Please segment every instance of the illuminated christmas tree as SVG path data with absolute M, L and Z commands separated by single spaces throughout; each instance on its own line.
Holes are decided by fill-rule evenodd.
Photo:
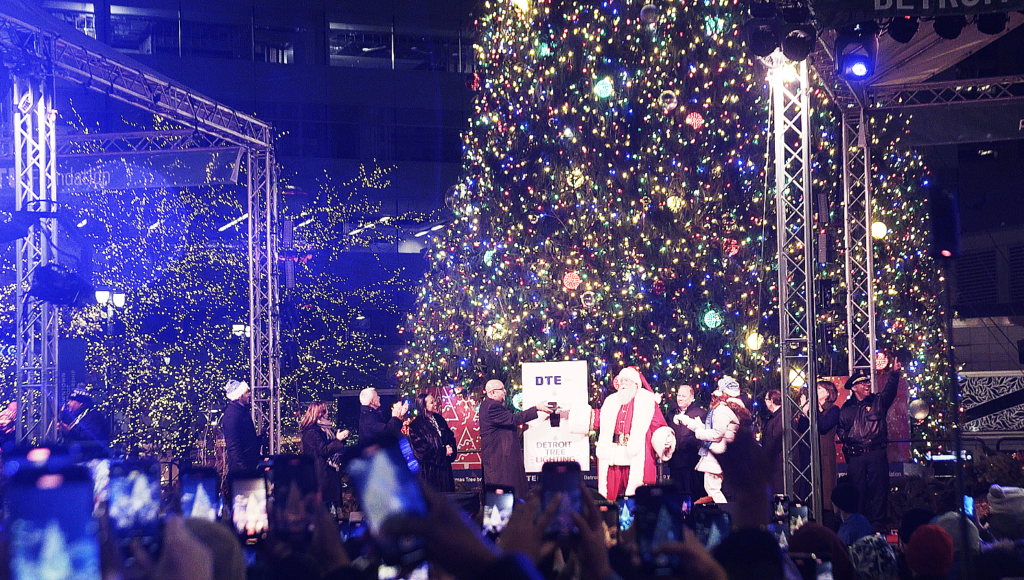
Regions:
M 749 333 L 772 334 L 766 317 L 774 306 L 763 280 L 772 276 L 762 258 L 775 242 L 765 240 L 765 174 L 766 104 L 763 71 L 744 55 L 739 27 L 744 11 L 738 2 L 678 3 L 537 1 L 487 2 L 487 13 L 478 20 L 478 74 L 469 80 L 476 92 L 471 128 L 465 133 L 463 178 L 448 194 L 454 220 L 428 247 L 429 268 L 407 329 L 410 341 L 395 374 L 406 391 L 498 377 L 517 382 L 522 361 L 586 359 L 594 386 L 608 387 L 607 377 L 625 365 L 636 365 L 663 391 L 689 380 L 706 385 L 728 372 L 755 391 L 773 369 L 770 341 L 750 340 L 763 351 L 745 349 Z

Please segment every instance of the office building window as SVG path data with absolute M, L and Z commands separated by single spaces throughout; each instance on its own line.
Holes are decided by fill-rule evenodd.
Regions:
M 255 61 L 279 64 L 295 64 L 295 47 L 302 32 L 301 30 L 276 29 L 264 27 L 256 27 L 254 31 L 254 39 Z
M 42 2 L 42 7 L 52 14 L 56 18 L 65 22 L 76 29 L 93 38 L 97 37 L 95 21 L 94 3 L 54 1 Z
M 176 11 L 147 9 L 124 6 L 110 5 L 110 46 L 127 53 L 159 55 L 179 55 L 179 23 Z
M 473 70 L 473 60 L 472 43 L 468 35 L 460 38 L 459 33 L 421 32 L 392 32 L 389 28 L 359 26 L 340 23 L 330 23 L 328 33 L 329 60 L 331 65 L 366 68 L 387 68 L 446 71 L 451 72 L 468 72 Z
M 182 50 L 184 55 L 232 59 L 251 59 L 250 32 L 248 28 L 237 25 L 209 22 L 200 22 L 184 20 L 182 24 Z

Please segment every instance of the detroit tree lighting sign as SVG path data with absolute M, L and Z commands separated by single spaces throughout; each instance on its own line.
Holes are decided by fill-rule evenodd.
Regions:
M 528 473 L 540 472 L 544 463 L 552 461 L 577 461 L 584 472 L 590 470 L 590 440 L 591 408 L 589 403 L 587 361 L 559 361 L 522 363 L 522 404 L 524 409 L 551 402 L 556 403 L 558 410 L 555 417 L 530 421 L 524 433 L 524 463 Z

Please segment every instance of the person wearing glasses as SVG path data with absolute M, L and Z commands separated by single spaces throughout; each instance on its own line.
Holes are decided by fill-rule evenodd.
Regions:
M 489 380 L 485 386 L 485 397 L 480 407 L 479 418 L 483 480 L 486 485 L 512 486 L 517 496 L 524 497 L 528 489 L 523 454 L 519 438 L 519 426 L 539 417 L 545 419 L 554 411 L 550 404 L 534 407 L 515 413 L 505 406 L 506 390 L 502 380 Z

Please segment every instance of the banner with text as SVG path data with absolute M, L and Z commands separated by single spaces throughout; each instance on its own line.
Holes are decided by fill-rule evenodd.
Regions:
M 962 14 L 966 15 L 993 12 L 1011 12 L 1024 9 L 1024 0 L 821 0 L 814 4 L 815 17 L 824 28 L 835 29 L 851 24 L 868 20 L 879 20 L 900 16 L 933 17 Z
M 529 423 L 524 435 L 524 461 L 527 473 L 540 472 L 545 462 L 558 461 L 577 461 L 585 473 L 590 470 L 590 443 L 589 436 L 591 413 L 588 392 L 588 370 L 586 361 L 560 361 L 550 362 L 522 363 L 522 405 L 524 409 L 543 403 L 554 402 L 558 408 L 557 414 L 547 419 L 537 419 Z

